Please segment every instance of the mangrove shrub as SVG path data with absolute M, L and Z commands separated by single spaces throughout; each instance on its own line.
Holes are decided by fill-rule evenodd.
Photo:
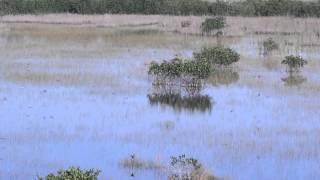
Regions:
M 300 56 L 296 56 L 290 55 L 291 56 L 286 56 L 284 60 L 283 59 L 282 64 L 284 64 L 288 66 L 289 70 L 289 72 L 298 71 L 299 71 L 300 68 L 304 67 L 305 64 L 307 64 L 307 61 L 301 57 Z
M 194 57 L 197 61 L 202 62 L 206 62 L 212 65 L 222 65 L 227 66 L 240 60 L 240 55 L 235 51 L 233 49 L 220 47 L 214 47 L 212 48 L 203 48 L 200 52 L 196 53 L 194 53 Z
M 89 170 L 82 170 L 78 167 L 70 167 L 70 168 L 66 170 L 62 170 L 58 171 L 57 175 L 51 173 L 44 178 L 39 178 L 39 180 L 97 180 L 100 173 L 100 171 L 91 169 Z
M 203 61 L 186 60 L 178 59 L 180 58 L 175 58 L 169 61 L 163 61 L 162 63 L 152 62 L 150 66 L 149 65 L 149 69 L 148 73 L 151 75 L 164 77 L 173 78 L 177 78 L 181 77 L 186 76 L 202 79 L 204 79 L 208 77 L 210 73 L 210 67 L 207 62 Z

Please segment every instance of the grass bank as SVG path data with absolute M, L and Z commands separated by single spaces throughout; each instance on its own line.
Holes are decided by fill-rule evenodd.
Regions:
M 186 34 L 201 35 L 202 33 L 200 28 L 202 23 L 208 16 L 180 16 L 158 15 L 114 15 L 110 14 L 100 15 L 89 15 L 67 14 L 48 14 L 46 15 L 16 15 L 0 16 L 0 27 L 5 25 L 7 23 L 28 23 L 51 24 L 69 25 L 90 27 L 107 28 L 125 28 L 141 30 L 156 30 L 166 32 L 174 32 Z M 320 19 L 316 18 L 306 18 L 278 17 L 236 17 L 230 16 L 226 18 L 226 25 L 223 31 L 225 36 L 240 36 L 248 34 L 291 35 L 312 34 L 315 38 L 320 37 Z M 188 22 L 188 26 L 184 26 L 184 22 Z

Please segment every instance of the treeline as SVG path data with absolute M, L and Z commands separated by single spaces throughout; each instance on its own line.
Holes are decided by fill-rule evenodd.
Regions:
M 107 13 L 116 14 L 157 14 L 180 15 L 208 15 L 231 16 L 283 16 L 285 15 L 301 17 L 320 17 L 320 0 L 313 2 L 306 2 L 290 0 L 249 0 L 238 2 L 226 2 L 222 1 L 212 2 L 208 2 L 200 0 L 0 0 L 0 14 L 32 14 L 55 13 L 66 13 L 89 14 L 103 14 Z

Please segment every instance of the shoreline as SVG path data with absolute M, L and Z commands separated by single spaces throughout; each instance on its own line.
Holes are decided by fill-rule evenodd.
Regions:
M 181 16 L 159 15 L 118 15 L 114 14 L 96 15 L 63 14 L 46 14 L 44 15 L 14 15 L 0 16 L 0 24 L 4 25 L 9 24 L 33 24 L 56 25 L 67 25 L 83 27 L 110 28 L 130 28 L 138 30 L 156 30 L 166 32 L 173 32 L 190 35 L 201 35 L 202 33 L 200 27 L 202 23 L 208 16 Z M 224 36 L 242 36 L 248 34 L 270 34 L 275 35 L 279 34 L 300 35 L 306 33 L 313 33 L 316 35 L 320 35 L 320 19 L 316 18 L 296 18 L 283 16 L 275 17 L 252 17 L 226 16 L 226 26 L 223 30 Z M 186 27 L 182 26 L 183 22 L 190 22 L 190 25 Z

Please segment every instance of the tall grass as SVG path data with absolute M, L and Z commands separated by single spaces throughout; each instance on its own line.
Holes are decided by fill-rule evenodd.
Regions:
M 199 0 L 0 0 L 0 14 L 16 14 L 61 13 L 94 14 L 103 14 L 107 13 L 116 14 L 158 14 L 181 15 L 225 15 L 232 16 L 236 15 L 249 16 L 272 16 L 289 15 L 301 17 L 307 17 L 311 16 L 316 17 L 320 17 L 320 1 L 314 2 L 308 2 L 288 0 L 249 0 L 237 2 L 228 2 L 220 1 L 210 2 Z

